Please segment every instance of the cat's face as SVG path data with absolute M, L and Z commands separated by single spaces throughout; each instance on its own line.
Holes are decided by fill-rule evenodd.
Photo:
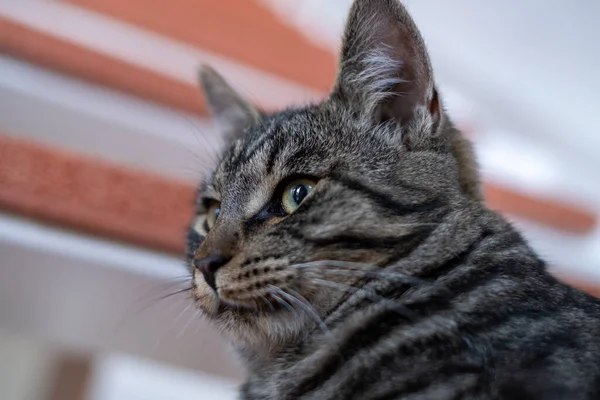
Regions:
M 358 0 L 351 11 L 342 52 L 338 80 L 332 94 L 321 104 L 267 115 L 258 111 L 233 92 L 213 70 L 204 69 L 201 80 L 211 108 L 230 142 L 219 165 L 199 190 L 197 215 L 190 227 L 188 257 L 193 270 L 193 294 L 199 307 L 242 347 L 269 348 L 301 336 L 318 327 L 331 311 L 366 280 L 374 278 L 379 271 L 403 257 L 432 230 L 448 211 L 477 192 L 476 177 L 467 177 L 455 145 L 458 138 L 441 109 L 434 86 L 428 58 L 417 31 L 404 9 L 393 0 Z

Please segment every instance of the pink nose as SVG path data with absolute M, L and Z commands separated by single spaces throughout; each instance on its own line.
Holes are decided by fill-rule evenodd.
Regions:
M 213 254 L 198 260 L 194 260 L 194 265 L 202 274 L 206 283 L 215 291 L 217 290 L 215 279 L 215 274 L 217 270 L 228 262 L 231 258 L 226 257 L 219 254 Z

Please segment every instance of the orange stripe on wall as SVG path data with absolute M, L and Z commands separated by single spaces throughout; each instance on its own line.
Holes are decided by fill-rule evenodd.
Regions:
M 334 54 L 312 44 L 299 32 L 283 23 L 266 7 L 253 0 L 66 0 L 66 2 L 81 6 L 127 22 L 188 44 L 217 53 L 321 91 L 326 92 L 331 88 L 336 72 L 336 66 Z
M 102 235 L 136 244 L 168 251 L 177 254 L 183 254 L 185 240 L 184 235 L 188 223 L 193 214 L 192 202 L 195 191 L 190 185 L 144 172 L 44 146 L 20 139 L 0 135 L 0 208 L 83 231 Z M 596 296 L 600 296 L 600 287 L 575 277 L 561 273 L 558 278 Z
M 556 278 L 572 286 L 579 288 L 579 289 L 592 295 L 593 296 L 600 298 L 600 285 L 596 284 L 591 281 L 585 281 L 581 278 L 568 275 L 563 273 L 556 275 Z
M 0 135 L 0 208 L 87 232 L 103 235 L 137 244 L 182 254 L 184 246 L 184 231 L 193 213 L 194 188 L 190 185 L 129 168 L 123 168 L 100 160 L 42 146 L 35 143 Z
M 27 27 L 0 16 L 0 52 L 40 65 L 77 78 L 99 84 L 137 96 L 160 104 L 195 113 L 205 113 L 204 102 L 198 88 L 178 81 L 152 71 L 94 51 Z
M 530 220 L 539 222 L 557 229 L 581 234 L 588 233 L 593 230 L 597 223 L 597 216 L 590 211 L 548 198 L 528 196 L 503 186 L 496 184 L 486 184 L 484 187 L 484 196 L 489 207 L 510 214 Z
M 173 251 L 182 251 L 183 233 L 192 213 L 192 203 L 194 188 L 190 185 L 129 168 L 120 167 L 101 160 L 50 148 L 31 142 L 7 136 L 0 137 L 0 207 L 23 214 L 84 230 L 103 234 L 136 243 Z M 555 203 L 542 203 L 535 199 L 519 199 L 519 203 L 511 203 L 517 196 L 487 184 L 487 192 L 492 201 L 492 205 L 505 211 L 513 212 L 525 203 L 536 203 L 539 207 L 537 217 L 559 225 L 564 229 L 580 231 L 590 226 L 594 217 Z M 542 215 L 540 210 L 555 214 L 561 208 L 563 219 Z

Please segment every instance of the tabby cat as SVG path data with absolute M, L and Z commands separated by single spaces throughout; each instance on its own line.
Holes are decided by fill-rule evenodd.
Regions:
M 211 112 L 229 144 L 214 172 L 202 182 L 197 199 L 197 215 L 189 230 L 188 257 L 193 273 L 191 292 L 198 307 L 221 330 L 239 354 L 249 376 L 241 389 L 241 399 L 600 399 L 600 301 L 554 279 L 520 234 L 503 218 L 482 204 L 478 174 L 470 145 L 449 120 L 435 86 L 429 56 L 415 24 L 398 0 L 355 0 L 345 30 L 337 79 L 330 95 L 319 104 L 265 114 L 233 91 L 217 73 L 205 66 L 199 75 Z

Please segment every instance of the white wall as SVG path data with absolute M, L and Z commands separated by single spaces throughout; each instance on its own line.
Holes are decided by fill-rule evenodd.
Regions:
M 42 400 L 50 382 L 51 376 L 51 370 L 54 354 L 48 346 L 26 336 L 0 330 L 0 392 L 2 400 Z
M 121 352 L 236 379 L 242 375 L 230 357 L 222 338 L 197 312 L 191 299 L 184 294 L 160 300 L 160 297 L 185 287 L 189 282 L 183 262 L 175 257 L 83 235 L 43 225 L 39 223 L 0 214 L 0 325 L 3 329 L 69 349 L 93 352 Z
M 167 366 L 142 359 L 117 355 L 98 357 L 94 366 L 88 400 L 163 400 L 167 399 L 186 400 L 232 400 L 237 399 L 237 389 L 238 383 L 215 376 Z

